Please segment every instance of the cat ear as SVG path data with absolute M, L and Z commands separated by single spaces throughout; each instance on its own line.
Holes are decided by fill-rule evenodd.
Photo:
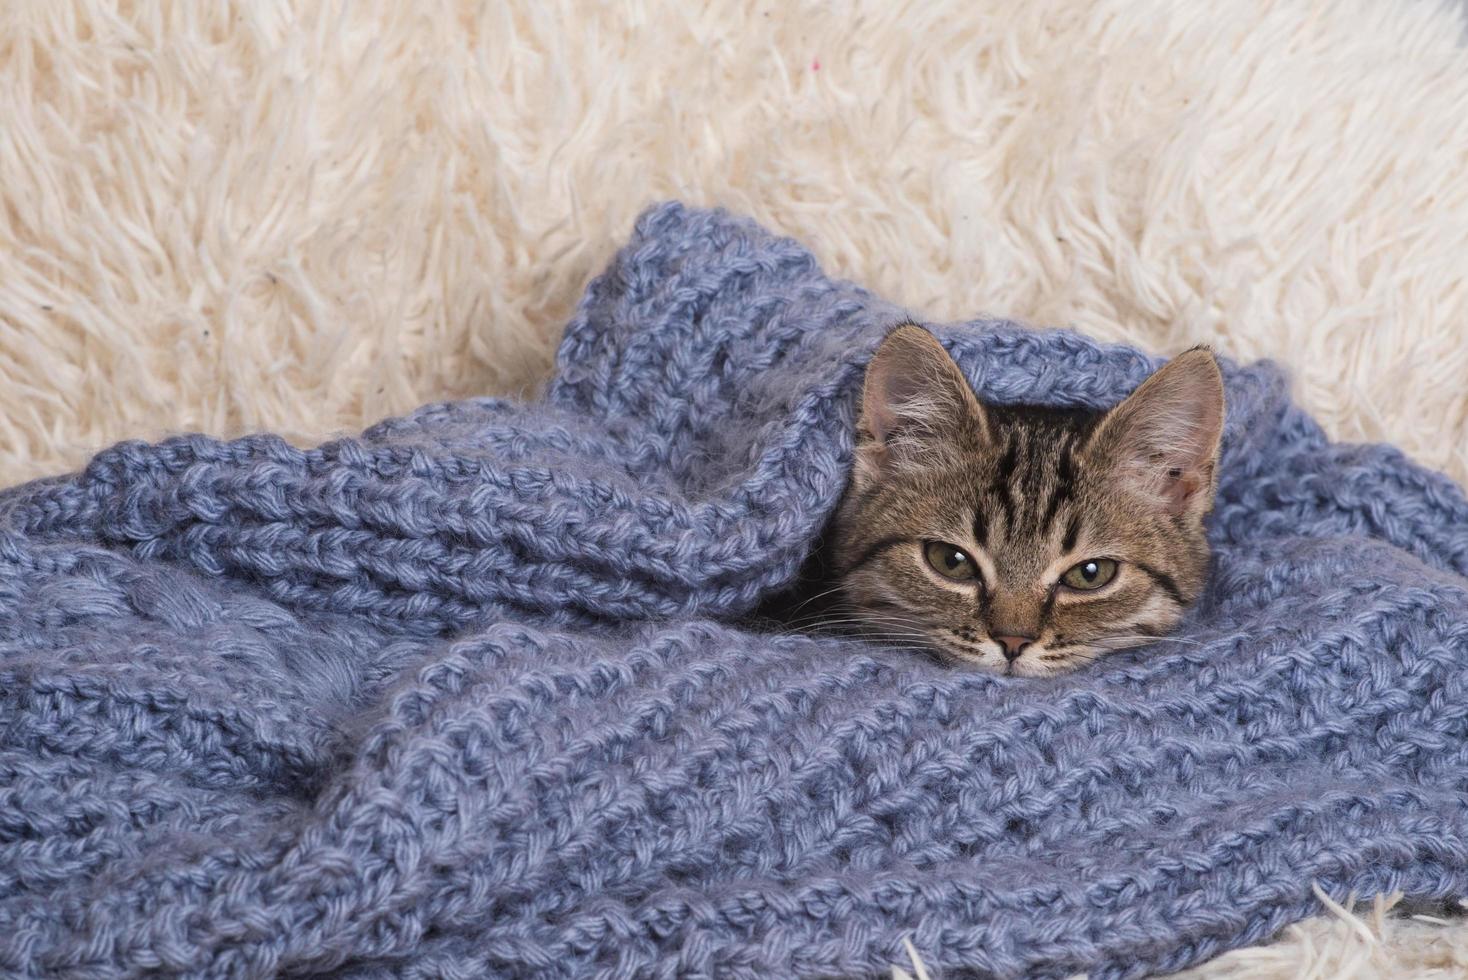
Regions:
M 1151 376 L 1125 400 L 1104 416 L 1089 441 L 1089 449 L 1123 489 L 1155 502 L 1169 514 L 1203 516 L 1211 507 L 1224 413 L 1224 392 L 1221 374 L 1212 352 L 1201 346 L 1180 354 Z
M 961 371 L 931 332 L 913 324 L 905 324 L 888 335 L 875 352 L 866 372 L 861 410 L 859 457 L 864 465 L 878 469 L 931 457 L 947 448 L 987 438 L 987 416 Z

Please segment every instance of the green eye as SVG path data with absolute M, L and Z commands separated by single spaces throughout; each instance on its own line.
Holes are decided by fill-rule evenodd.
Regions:
M 924 549 L 925 558 L 934 570 L 946 578 L 956 581 L 969 581 L 978 578 L 978 571 L 972 558 L 963 550 L 953 545 L 941 542 L 928 542 Z
M 1075 590 L 1088 591 L 1097 589 L 1109 583 L 1115 577 L 1119 564 L 1112 559 L 1098 558 L 1082 562 L 1074 566 L 1064 573 L 1060 580 L 1063 585 Z

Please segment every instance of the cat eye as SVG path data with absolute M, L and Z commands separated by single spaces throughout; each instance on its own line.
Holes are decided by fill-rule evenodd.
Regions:
M 1095 590 L 1109 583 L 1116 575 L 1118 564 L 1114 559 L 1096 558 L 1079 563 L 1068 570 L 1061 577 L 1060 582 L 1069 588 L 1082 591 Z
M 924 550 L 925 558 L 933 569 L 946 578 L 956 581 L 971 581 L 979 576 L 974 560 L 962 549 L 947 543 L 934 541 L 926 544 Z

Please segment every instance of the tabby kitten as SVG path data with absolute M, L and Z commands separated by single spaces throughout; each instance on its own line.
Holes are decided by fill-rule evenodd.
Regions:
M 1116 649 L 1142 644 L 1174 627 L 1203 586 L 1209 555 L 1203 522 L 1213 503 L 1224 402 L 1221 373 L 1211 352 L 1198 347 L 1171 360 L 1117 407 L 1105 412 L 980 404 L 960 370 L 932 334 L 910 323 L 893 331 L 877 350 L 866 373 L 852 482 L 835 519 L 831 541 L 835 573 L 849 614 L 871 635 L 922 644 L 953 660 L 1016 676 L 1045 676 L 1074 669 Z

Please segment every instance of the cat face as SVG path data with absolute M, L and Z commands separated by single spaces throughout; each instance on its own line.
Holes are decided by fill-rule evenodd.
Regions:
M 1202 588 L 1209 556 L 1202 520 L 1211 508 L 1224 407 L 1221 375 L 1211 353 L 1199 348 L 1177 356 L 1110 412 L 981 405 L 951 357 L 927 330 L 908 324 L 891 333 L 875 354 L 866 375 L 852 482 L 836 517 L 832 542 L 837 575 L 849 614 L 872 636 L 928 646 L 952 660 L 1015 676 L 1043 676 L 1075 669 L 1113 650 L 1141 644 L 1172 629 Z

